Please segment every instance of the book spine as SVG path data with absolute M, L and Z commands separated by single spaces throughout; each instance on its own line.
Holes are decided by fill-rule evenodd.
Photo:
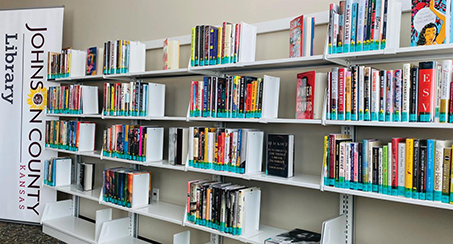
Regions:
M 434 169 L 435 165 L 434 161 L 435 155 L 435 147 L 436 141 L 434 140 L 427 140 L 426 165 L 426 200 L 434 201 Z
M 379 164 L 380 160 L 379 152 L 380 148 L 378 147 L 373 147 L 372 150 L 372 167 L 373 165 L 372 174 L 372 192 L 378 192 L 379 178 Z
M 345 115 L 346 109 L 345 105 L 346 95 L 346 75 L 347 69 L 343 68 L 340 68 L 338 72 L 338 112 L 337 116 L 338 120 L 345 120 Z
M 418 82 L 419 76 L 419 70 L 417 67 L 413 67 L 410 71 L 410 90 L 409 117 L 409 122 L 417 122 L 418 120 L 417 115 L 418 117 L 418 109 L 419 97 L 418 99 L 419 93 L 419 80 Z
M 370 121 L 371 119 L 371 101 L 372 95 L 371 97 L 372 77 L 372 72 L 371 67 L 365 67 L 364 70 L 364 86 L 360 89 L 363 90 L 364 95 L 363 93 L 364 119 L 366 121 Z
M 426 172 L 427 152 L 427 148 L 425 143 L 423 147 L 422 145 L 420 148 L 420 171 L 419 184 L 418 188 L 420 193 L 419 198 L 419 199 L 424 200 L 426 200 Z M 427 141 L 423 142 L 426 143 L 426 142 Z
M 450 180 L 451 170 L 450 172 L 451 166 L 451 156 L 452 148 L 444 148 L 443 163 L 443 172 L 442 179 L 443 177 L 442 184 L 442 200 L 441 198 L 442 203 L 450 203 Z
M 339 70 L 338 68 L 334 68 L 332 69 L 331 80 L 331 105 L 331 118 L 332 120 L 336 120 L 337 119 L 338 111 L 338 94 L 339 74 Z
M 356 66 L 352 68 L 351 79 L 351 97 L 352 95 L 351 104 L 351 120 L 353 121 L 357 121 L 359 117 L 359 90 L 358 92 L 359 86 L 359 68 L 360 67 Z
M 399 70 L 394 70 L 393 79 L 393 107 L 393 116 L 392 120 L 395 122 L 401 122 L 402 116 L 402 70 L 398 69 Z
M 367 0 L 359 0 L 358 6 L 357 27 L 357 41 L 355 51 L 358 52 L 363 50 L 364 32 L 364 28 L 366 20 L 366 4 Z
M 413 175 L 412 186 L 412 197 L 413 199 L 417 199 L 419 198 L 420 186 L 420 143 L 418 139 L 414 139 L 413 148 L 413 172 L 412 177 Z
M 403 65 L 403 69 L 402 88 L 402 96 L 401 121 L 404 122 L 408 122 L 409 120 L 410 100 L 410 89 L 411 85 L 410 74 L 411 64 L 408 63 Z
M 329 151 L 328 164 L 328 171 L 329 185 L 333 185 L 332 182 L 333 181 L 335 180 L 335 169 L 336 149 L 335 136 L 333 135 L 329 135 L 329 146 L 328 153 Z
M 419 79 L 418 83 L 419 87 L 418 98 L 419 96 L 418 107 L 418 116 L 420 122 L 434 122 L 435 112 L 435 92 L 436 86 L 435 88 L 436 82 L 436 63 L 431 61 L 432 62 L 421 62 L 419 65 Z
M 450 101 L 449 108 L 448 121 L 449 123 L 453 123 L 453 91 L 452 93 L 453 89 L 453 82 L 451 82 L 450 85 Z
M 352 4 L 353 0 L 346 0 L 345 7 L 344 32 L 344 36 L 343 53 L 347 53 L 350 52 L 351 37 L 352 13 Z
M 337 44 L 337 53 L 343 53 L 343 47 L 345 35 L 345 1 L 340 1 L 339 16 L 339 30 Z
M 373 48 L 375 40 L 376 24 L 376 2 L 379 0 L 372 0 L 372 8 L 371 23 L 369 40 L 369 50 L 376 50 Z
M 382 10 L 383 12 L 381 18 L 382 26 L 380 36 L 380 49 L 382 50 L 386 48 L 387 31 L 388 17 L 388 10 L 389 0 L 382 0 L 382 5 L 383 3 Z
M 195 28 L 191 28 L 191 56 L 190 63 L 191 61 L 191 66 L 194 66 L 195 64 L 195 48 L 196 50 L 195 45 Z
M 372 70 L 371 85 L 371 121 L 378 121 L 380 110 L 379 111 L 380 105 L 380 72 L 376 70 Z
M 406 139 L 406 150 L 405 163 L 406 161 L 405 169 L 406 167 L 405 174 L 405 197 L 410 198 L 412 197 L 413 177 L 412 178 L 413 172 L 413 163 L 414 143 L 414 139 L 410 138 Z
M 446 144 L 442 141 L 436 141 L 435 145 L 434 164 L 434 184 L 433 188 L 434 192 L 434 201 L 441 201 L 442 196 L 443 176 L 443 162 L 444 144 Z
M 350 52 L 355 52 L 356 50 L 357 32 L 357 27 L 358 3 L 354 1 L 353 0 L 352 7 L 352 11 L 351 18 L 352 16 L 351 23 L 350 48 Z
M 387 72 L 384 70 L 379 72 L 379 78 L 380 80 L 379 85 L 380 83 L 379 90 L 379 121 L 385 121 L 386 105 L 386 98 L 387 92 L 386 88 L 387 82 Z
M 393 70 L 387 70 L 386 72 L 386 76 L 385 95 L 385 116 L 384 121 L 391 122 L 392 120 L 393 111 L 394 107 L 394 79 L 393 74 L 394 76 Z
M 440 115 L 441 94 L 441 90 L 442 74 L 442 67 L 441 65 L 437 65 L 435 66 L 436 70 L 435 89 L 434 91 L 435 97 L 435 115 L 434 122 L 439 123 Z
M 442 62 L 442 71 L 440 89 L 441 89 L 440 96 L 440 115 L 439 120 L 442 124 L 448 122 L 448 118 L 450 101 L 450 88 L 452 81 L 452 61 L 450 60 L 445 60 L 443 61 Z
M 349 71 L 346 72 L 345 97 L 345 115 L 346 113 L 345 119 L 347 120 L 351 120 L 352 102 L 352 83 L 351 72 Z
M 365 67 L 363 66 L 359 66 L 358 69 L 358 94 L 358 115 L 357 117 L 359 121 L 363 121 L 364 120 L 365 102 L 365 88 L 364 90 L 365 82 Z
M 339 167 L 338 178 L 339 186 L 340 188 L 344 188 L 345 176 L 346 160 L 347 162 L 346 153 L 346 144 L 344 143 L 340 143 L 339 146 L 339 158 L 338 169 Z
M 332 72 L 328 72 L 327 75 L 327 80 L 326 97 L 326 119 L 329 120 L 331 119 L 331 99 L 332 81 Z
M 382 0 L 376 0 L 375 7 L 375 13 L 374 38 L 373 36 L 374 42 L 372 43 L 371 50 L 378 50 L 379 48 L 379 43 L 381 36 L 381 24 L 382 4 Z

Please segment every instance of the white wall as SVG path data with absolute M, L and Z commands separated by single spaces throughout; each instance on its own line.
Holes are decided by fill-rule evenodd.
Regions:
M 132 1 L 104 0 L 93 1 L 85 0 L 70 1 L 46 0 L 37 1 L 27 0 L 1 0 L 0 5 L 1 9 L 65 5 L 64 36 L 63 44 L 78 49 L 84 49 L 91 46 L 101 46 L 104 41 L 114 39 L 126 39 L 143 41 L 190 34 L 190 28 L 199 24 L 219 24 L 224 21 L 253 23 L 326 10 L 331 0 L 251 0 L 207 1 L 193 0 L 189 1 L 179 0 L 136 0 Z M 431 243 L 451 243 L 453 235 L 449 227 L 453 225 L 453 212 L 451 211 L 356 197 L 356 243 L 364 244 Z M 322 221 L 338 215 L 339 205 L 339 195 L 301 188 L 258 182 L 233 179 L 224 180 L 262 187 L 261 223 L 286 229 L 299 228 L 320 232 Z M 296 137 L 296 172 L 320 174 L 322 154 L 322 136 L 332 132 L 340 133 L 340 127 L 324 127 L 317 125 L 275 125 L 227 124 L 232 127 L 258 127 L 268 132 L 294 133 Z M 193 179 L 210 178 L 211 175 L 150 168 L 153 173 L 152 181 L 153 187 L 160 188 L 160 200 L 183 205 L 185 201 L 186 182 Z M 189 93 L 188 89 L 190 80 L 196 77 L 175 78 L 152 80 L 167 85 L 166 104 L 166 115 L 185 116 Z M 257 42 L 257 59 L 283 58 L 288 56 L 288 31 L 259 35 Z M 280 117 L 294 117 L 294 107 L 296 74 L 305 71 L 303 68 L 287 71 L 272 71 L 265 74 L 275 75 L 282 78 L 280 98 Z M 139 231 L 141 236 L 163 243 L 171 243 L 173 234 L 187 229 L 180 226 L 145 217 L 140 217 Z M 421 137 L 451 138 L 453 134 L 449 131 L 377 128 L 358 128 L 359 138 L 374 137 L 388 140 L 393 136 L 403 135 Z M 149 51 L 147 57 L 147 70 L 162 69 L 161 50 Z M 96 203 L 88 200 L 81 200 L 81 214 L 93 218 L 96 209 L 103 208 Z M 326 26 L 316 27 L 315 53 L 322 54 Z M 191 229 L 192 244 L 206 243 L 209 237 L 207 233 Z M 127 121 L 107 121 L 95 120 L 98 124 L 98 134 L 97 149 L 101 148 L 100 130 L 108 125 Z M 100 186 L 101 172 L 104 167 L 113 167 L 122 164 L 97 162 L 97 183 Z M 189 124 L 176 122 L 144 122 L 144 124 L 157 124 L 165 126 L 167 135 L 169 126 L 189 126 Z M 190 49 L 186 46 L 181 49 L 180 67 L 186 67 Z M 115 210 L 114 217 L 127 216 L 127 213 Z M 225 237 L 224 244 L 238 243 Z M 403 35 L 407 36 L 409 27 L 405 26 L 402 30 Z M 409 38 L 403 37 L 401 42 L 407 45 Z M 410 20 L 407 14 L 403 22 L 407 25 Z M 84 158 L 88 162 L 96 162 L 94 159 Z M 264 73 L 255 73 L 251 75 L 262 76 Z

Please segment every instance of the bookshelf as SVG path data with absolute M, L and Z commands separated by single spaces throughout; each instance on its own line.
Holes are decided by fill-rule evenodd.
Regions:
M 312 69 L 325 68 L 342 65 L 382 64 L 400 62 L 408 62 L 423 59 L 436 59 L 449 58 L 453 53 L 453 44 L 422 47 L 397 47 L 393 49 L 341 54 L 317 55 L 310 57 L 273 59 L 224 65 L 195 67 L 184 68 L 175 70 L 159 70 L 117 75 L 105 75 L 93 77 L 77 77 L 58 79 L 55 82 L 75 82 L 86 83 L 96 81 L 147 79 L 190 77 L 206 75 L 215 75 L 299 69 Z M 138 165 L 177 171 L 200 173 L 214 176 L 229 177 L 238 179 L 311 189 L 340 194 L 340 214 L 345 214 L 349 224 L 344 224 L 344 228 L 354 230 L 354 208 L 353 204 L 355 196 L 409 204 L 441 209 L 452 210 L 453 205 L 360 191 L 323 186 L 322 175 L 296 173 L 294 177 L 288 179 L 270 176 L 264 173 L 242 174 L 180 166 L 169 165 L 165 160 L 157 162 L 139 162 L 102 156 L 99 152 L 77 152 L 47 148 L 60 152 L 85 157 L 99 158 L 104 161 Z M 73 117 L 84 119 L 180 122 L 185 126 L 190 126 L 190 123 L 216 123 L 224 125 L 246 123 L 248 127 L 273 125 L 278 126 L 294 125 L 311 126 L 315 129 L 330 127 L 340 128 L 345 131 L 354 132 L 357 127 L 384 129 L 386 127 L 428 129 L 453 129 L 453 124 L 405 122 L 342 121 L 321 119 L 317 120 L 301 120 L 285 118 L 238 119 L 234 118 L 197 118 L 186 116 L 145 117 L 90 115 L 64 115 L 50 114 L 47 116 Z M 131 209 L 119 207 L 113 204 L 102 202 L 100 204 L 132 213 L 188 227 L 246 243 L 263 243 L 266 238 L 281 233 L 287 230 L 260 224 L 260 233 L 250 236 L 234 236 L 201 226 L 186 222 L 184 216 L 185 210 L 183 206 L 159 201 L 160 202 L 152 202 L 147 206 Z M 100 189 L 96 189 L 89 193 L 79 192 L 74 185 L 62 187 L 57 187 L 56 190 L 94 201 L 99 201 Z M 117 241 L 107 243 L 134 243 L 135 239 L 131 237 L 125 237 L 124 242 Z M 407 1 L 403 1 L 402 12 L 408 12 Z M 158 45 L 147 44 L 147 50 L 158 48 Z M 316 13 L 326 18 L 328 12 Z M 273 30 L 287 30 L 287 27 L 280 27 Z M 267 33 L 259 28 L 258 33 Z M 321 165 L 321 161 L 313 163 Z M 316 24 L 326 24 L 322 21 Z M 351 235 L 344 238 L 352 238 Z

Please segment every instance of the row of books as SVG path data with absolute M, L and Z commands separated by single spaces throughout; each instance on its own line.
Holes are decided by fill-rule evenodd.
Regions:
M 137 45 L 139 43 L 126 40 L 118 40 L 114 41 L 108 41 L 104 43 L 104 49 L 105 51 L 103 59 L 103 74 L 121 74 L 128 73 L 129 69 L 131 46 Z
M 73 151 L 94 151 L 94 136 L 96 124 L 91 122 L 71 121 L 55 120 L 46 121 L 46 128 L 45 141 L 46 147 L 55 148 Z
M 57 187 L 71 184 L 71 176 L 72 158 L 68 157 L 60 157 L 58 158 L 52 158 L 44 161 L 44 170 L 43 181 L 45 185 Z
M 417 199 L 435 201 L 446 203 L 453 203 L 453 171 L 451 165 L 452 149 L 453 141 L 445 140 L 406 138 L 392 138 L 391 142 L 386 143 L 375 139 L 366 139 L 361 142 L 352 142 L 350 135 L 338 134 L 331 134 L 324 137 L 324 181 L 326 185 L 342 188 L 366 191 Z
M 315 17 L 301 15 L 290 21 L 290 52 L 289 57 L 292 58 L 306 56 L 313 56 L 314 52 L 314 47 L 315 25 Z
M 255 57 L 256 35 L 256 27 L 243 22 L 237 24 L 233 24 L 228 22 L 223 22 L 223 25 L 218 27 L 209 25 L 200 25 L 191 29 L 191 57 L 190 62 L 191 66 L 202 66 L 224 64 L 250 61 L 254 61 Z
M 225 171 L 243 174 L 245 173 L 247 163 L 252 164 L 252 162 L 247 162 L 247 153 L 252 153 L 247 151 L 247 147 L 250 142 L 249 133 L 252 132 L 260 132 L 262 141 L 263 132 L 258 130 L 250 129 L 235 129 L 207 127 L 189 127 L 189 166 L 191 167 L 205 169 L 213 169 L 219 171 Z M 253 155 L 257 161 L 261 161 L 261 155 Z
M 260 199 L 260 189 L 256 187 L 247 187 L 245 186 L 206 180 L 188 181 L 187 198 L 187 221 L 210 228 L 234 235 L 242 235 L 244 224 L 254 222 L 252 212 L 257 211 L 259 216 L 260 201 L 255 201 L 256 205 L 249 207 L 246 202 L 251 194 L 258 194 Z M 246 216 L 251 219 L 245 219 Z
M 89 163 L 79 163 L 78 162 L 76 172 L 77 170 L 77 188 L 82 191 L 90 191 L 94 189 L 95 177 L 95 164 Z
M 335 120 L 403 122 L 453 122 L 453 102 L 451 90 L 452 82 L 452 60 L 444 60 L 440 66 L 437 62 L 430 61 L 419 63 L 418 67 L 410 64 L 404 64 L 403 69 L 389 70 L 375 70 L 370 67 L 354 66 L 350 69 L 344 68 L 333 68 L 329 75 L 327 98 L 327 119 Z
M 340 1 L 338 5 L 334 3 L 330 4 L 328 43 L 328 50 L 329 54 L 354 52 L 374 50 L 385 49 L 388 29 L 388 24 L 389 0 L 347 0 Z
M 192 81 L 190 95 L 190 117 L 197 117 L 230 118 L 260 118 L 262 109 L 263 99 L 263 91 L 264 83 L 262 78 L 258 78 L 247 76 L 228 76 L 225 78 L 211 76 L 213 77 L 206 77 L 201 81 Z
M 103 172 L 103 182 L 102 201 L 129 208 L 133 208 L 149 204 L 149 192 L 151 189 L 151 172 L 135 170 L 131 168 L 118 168 L 105 169 Z
M 148 127 L 146 126 L 133 125 L 121 124 L 117 124 L 109 127 L 104 130 L 103 135 L 103 155 L 105 156 L 124 159 L 131 160 L 139 161 L 143 162 L 146 161 L 148 137 L 147 138 Z
M 70 77 L 75 76 L 81 76 L 85 75 L 86 66 L 87 52 L 85 51 L 75 50 L 71 48 L 64 48 L 61 53 L 55 52 L 48 52 L 47 75 L 47 79 L 53 79 Z M 91 69 L 95 69 L 92 66 Z M 97 68 L 99 66 L 94 66 Z
M 47 91 L 47 102 L 46 104 L 48 113 L 57 114 L 98 114 L 98 87 L 93 86 L 73 85 L 63 86 L 49 87 Z
M 140 80 L 128 83 L 105 83 L 104 86 L 104 108 L 103 106 L 104 115 L 117 116 L 147 116 L 148 112 L 149 87 L 149 83 L 143 82 Z

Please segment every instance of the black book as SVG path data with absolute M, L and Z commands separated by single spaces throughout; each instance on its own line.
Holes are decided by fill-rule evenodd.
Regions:
M 199 59 L 199 40 L 200 26 L 196 26 L 195 29 L 195 36 L 194 40 L 195 38 L 194 49 L 195 49 L 194 52 L 194 62 L 195 60 L 194 64 L 196 67 L 195 63 L 198 63 Z
M 258 112 L 261 112 L 262 110 L 262 105 L 263 95 L 263 91 L 264 79 L 262 79 L 260 83 L 259 81 L 259 87 L 258 102 L 259 100 L 258 105 Z
M 264 243 L 267 244 L 316 244 L 320 243 L 321 238 L 321 234 L 313 232 L 300 229 L 295 229 L 288 232 L 283 233 L 273 237 L 266 239 Z
M 358 170 L 357 168 L 358 174 L 358 183 L 363 183 L 362 174 L 363 174 L 362 169 L 362 143 L 358 143 L 356 144 L 358 147 Z
M 426 192 L 426 177 L 427 157 L 427 141 L 426 139 L 422 139 L 418 141 L 420 146 L 419 152 L 420 150 L 420 155 L 419 164 L 420 168 L 419 172 L 420 172 L 417 183 L 417 190 L 422 193 Z
M 420 192 L 420 188 L 419 188 L 421 183 L 420 182 L 420 140 L 416 139 L 414 139 L 413 148 L 414 155 L 413 156 L 413 191 L 411 192 Z
M 354 66 L 352 67 L 351 82 L 351 115 L 357 116 L 357 121 L 358 119 L 358 75 L 359 68 L 358 66 Z
M 410 80 L 411 84 L 410 87 L 409 108 L 410 121 L 412 122 L 416 122 L 417 121 L 418 111 L 418 75 L 419 71 L 418 67 L 412 67 L 410 70 Z
M 379 147 L 373 147 L 372 163 L 373 171 L 373 185 L 379 185 L 379 170 L 378 172 L 379 166 Z
M 239 110 L 241 115 L 244 114 L 245 114 L 245 96 L 246 92 L 245 77 L 241 77 L 240 82 L 239 100 Z
M 279 176 L 288 178 L 294 176 L 294 135 L 272 134 L 268 134 L 267 141 L 267 156 L 266 173 L 269 175 Z
M 176 164 L 180 165 L 184 164 L 182 163 L 184 159 L 182 158 L 183 156 L 183 128 L 177 128 L 176 141 Z

